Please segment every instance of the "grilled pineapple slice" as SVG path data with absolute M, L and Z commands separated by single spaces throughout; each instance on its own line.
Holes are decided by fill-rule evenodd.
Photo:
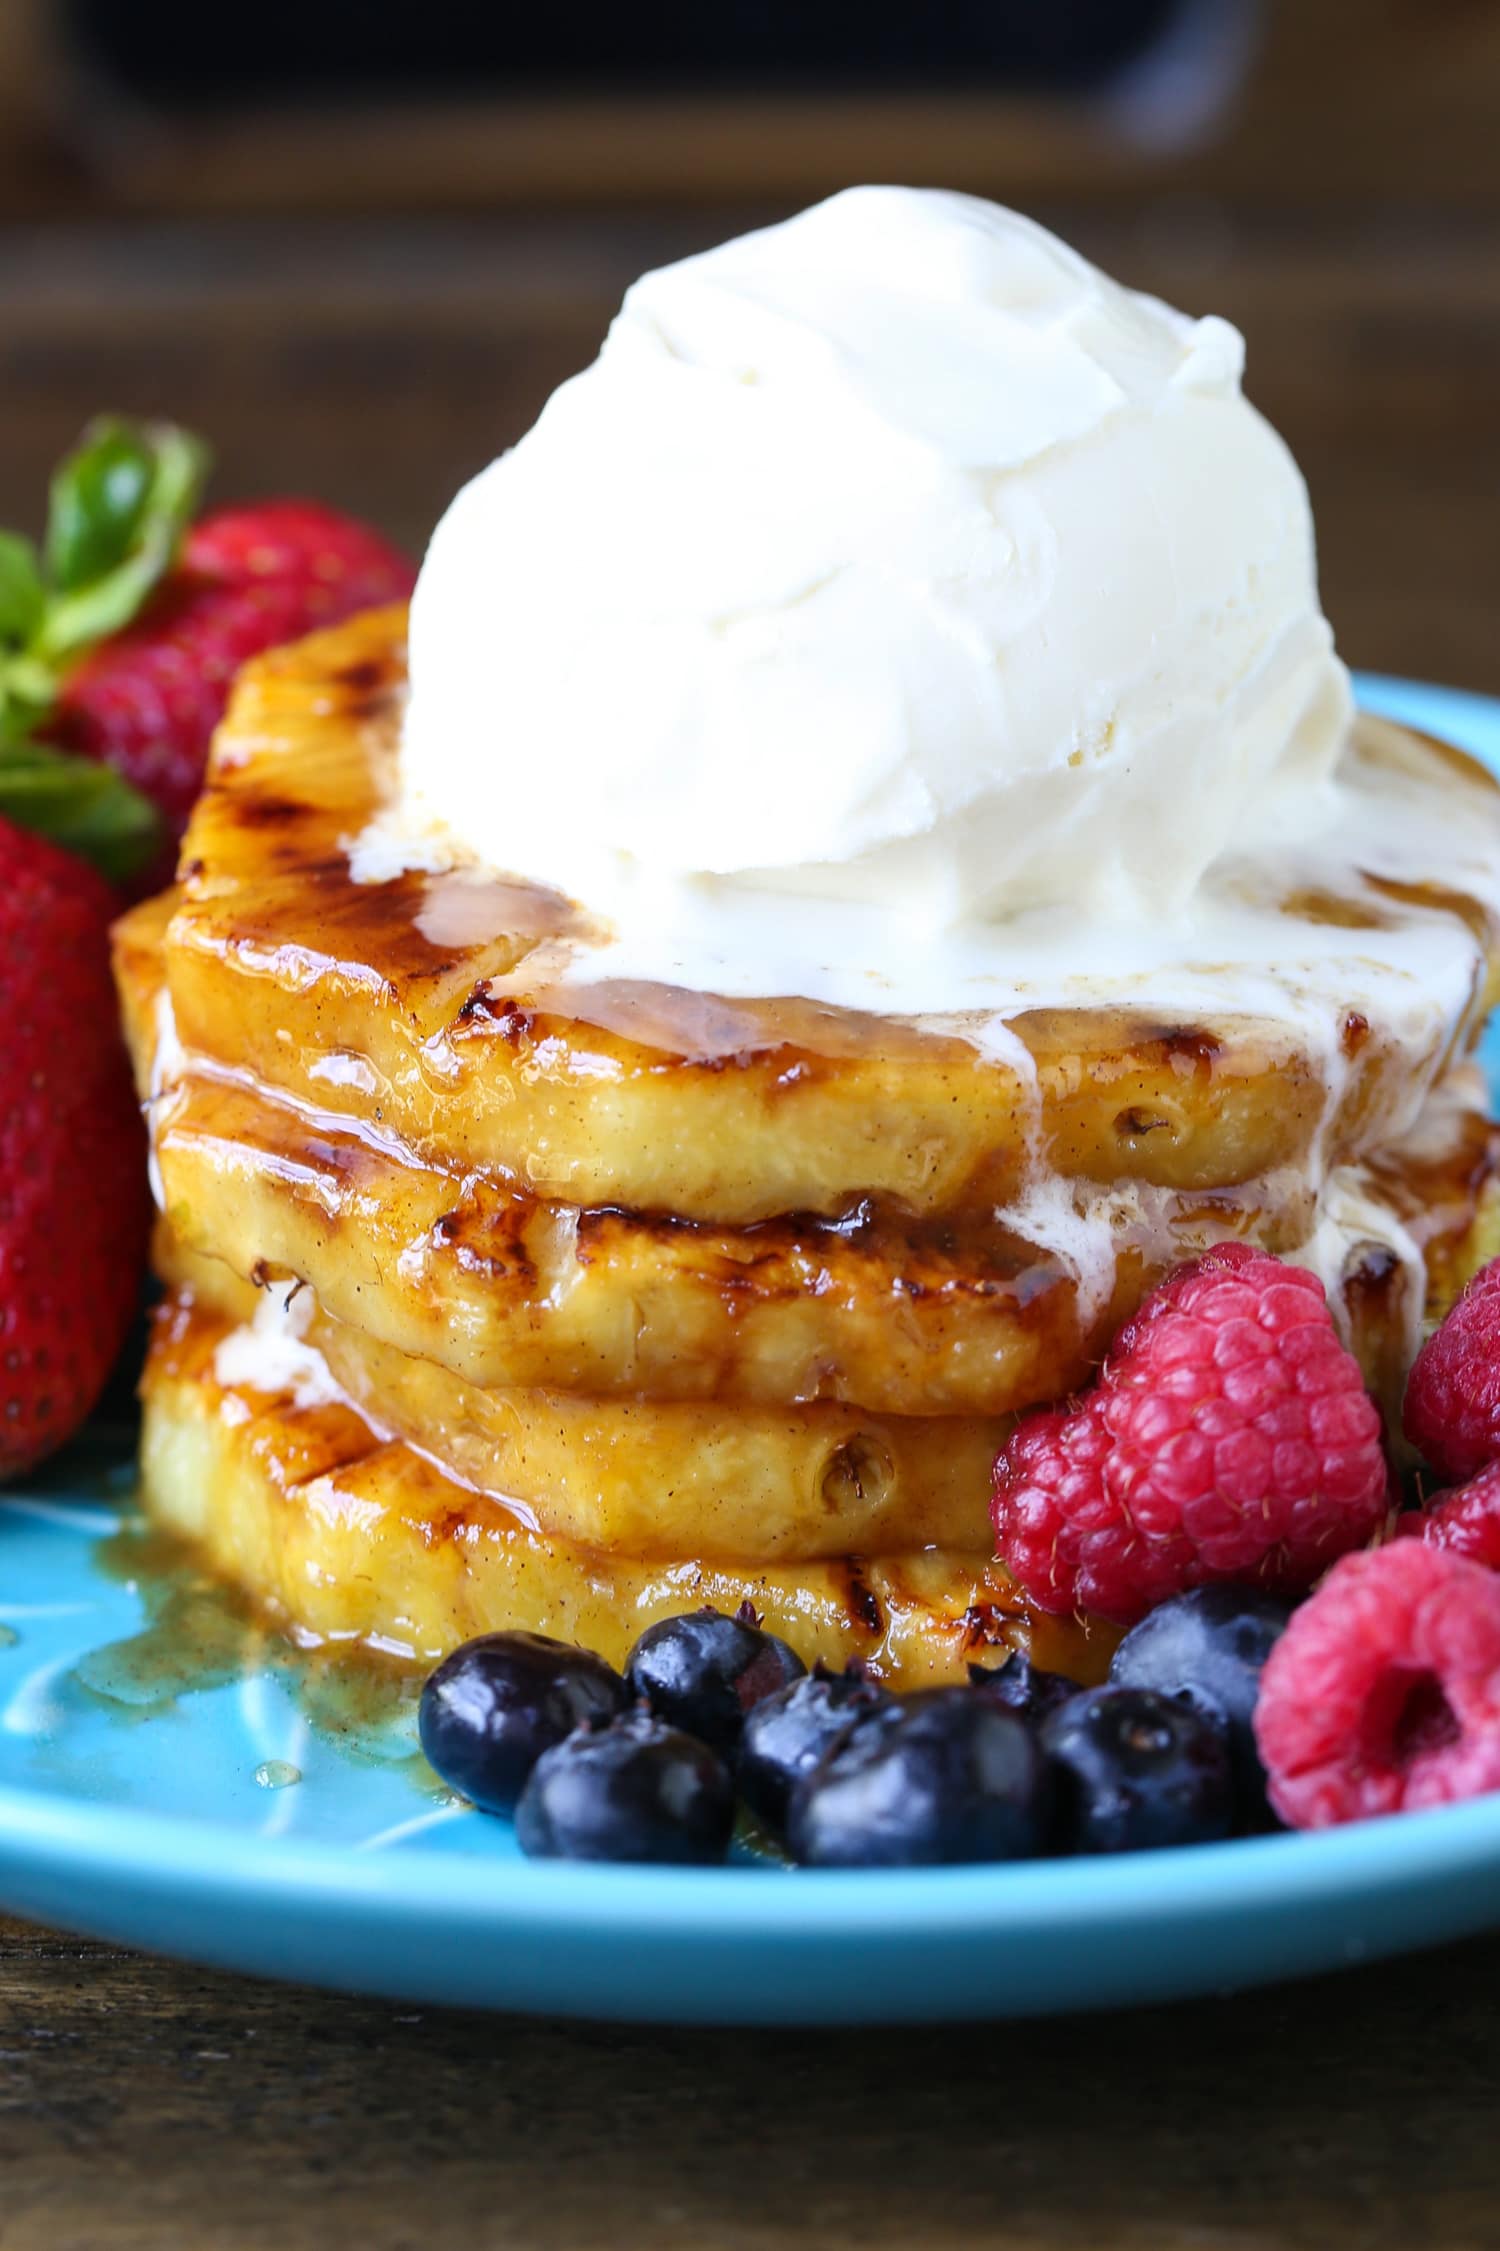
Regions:
M 153 1106 L 152 1128 L 165 1208 L 176 1236 L 249 1277 L 292 1275 L 309 1282 L 325 1310 L 405 1353 L 423 1355 L 477 1385 L 534 1385 L 589 1394 L 794 1405 L 833 1399 L 885 1414 L 995 1416 L 1075 1388 L 1156 1272 L 1222 1230 L 1225 1213 L 1185 1203 L 1176 1229 L 1164 1222 L 1151 1246 L 1122 1241 L 1111 1300 L 1085 1313 L 1074 1277 L 1055 1260 L 978 1217 L 951 1225 L 873 1218 L 844 1229 L 778 1220 L 743 1231 L 551 1204 L 432 1169 L 400 1150 L 232 1084 L 188 1077 Z M 1256 1224 L 1257 1238 L 1284 1245 L 1306 1229 L 1302 1210 Z
M 483 1390 L 337 1323 L 320 1320 L 310 1332 L 337 1382 L 369 1416 L 471 1485 L 515 1497 L 545 1530 L 590 1546 L 649 1558 L 683 1554 L 770 1562 L 937 1547 L 985 1555 L 994 1547 L 988 1505 L 994 1459 L 1011 1426 L 1005 1419 L 887 1418 L 837 1406 L 739 1408 L 638 1399 L 601 1401 L 533 1389 Z
M 184 1286 L 159 1310 L 143 1383 L 142 1493 L 153 1519 L 195 1541 L 213 1567 L 305 1636 L 366 1640 L 432 1662 L 475 1632 L 522 1626 L 583 1640 L 618 1662 L 645 1624 L 698 1602 L 731 1609 L 747 1598 L 808 1658 L 860 1656 L 893 1681 L 951 1677 L 987 1643 L 1030 1648 L 1037 1662 L 1087 1682 L 1102 1676 L 1115 1637 L 1096 1623 L 1030 1617 L 1000 1566 L 941 1549 L 864 1561 L 852 1558 L 737 1566 L 700 1555 L 651 1562 L 541 1533 L 521 1514 L 449 1478 L 425 1454 L 378 1436 L 352 1405 L 299 1406 L 294 1399 L 218 1382 L 216 1348 L 252 1302 L 251 1290 L 222 1266 L 164 1246 L 167 1257 L 230 1310 L 219 1313 Z M 1449 1230 L 1432 1274 L 1434 1309 L 1454 1294 L 1500 1243 L 1500 1199 L 1491 1172 L 1478 1175 L 1467 1225 Z M 1368 1370 L 1399 1363 L 1406 1324 L 1377 1264 L 1350 1295 L 1355 1337 Z
M 214 1359 L 227 1323 L 182 1292 L 159 1311 L 143 1384 L 142 1494 L 153 1521 L 193 1541 L 213 1568 L 305 1637 L 360 1640 L 431 1663 L 479 1632 L 522 1627 L 580 1641 L 618 1664 L 648 1623 L 705 1602 L 730 1611 L 746 1600 L 808 1660 L 862 1657 L 879 1677 L 907 1683 L 954 1677 L 987 1646 L 1030 1646 L 1039 1662 L 1085 1680 L 1101 1677 L 1115 1637 L 1106 1629 L 1028 1616 L 1017 1591 L 997 1564 L 942 1551 L 761 1566 L 711 1561 L 697 1554 L 649 1561 L 546 1535 L 493 1499 L 454 1482 L 422 1454 L 380 1438 L 351 1406 L 297 1406 L 293 1397 L 219 1384 Z
M 864 1415 L 843 1407 L 739 1408 L 638 1399 L 601 1401 L 536 1389 L 482 1390 L 427 1360 L 412 1358 L 327 1315 L 309 1296 L 300 1303 L 305 1340 L 320 1352 L 335 1382 L 374 1426 L 413 1445 L 471 1487 L 509 1502 L 549 1534 L 641 1558 L 680 1555 L 773 1561 L 937 1546 L 985 1554 L 992 1547 L 988 1502 L 992 1462 L 1011 1425 L 1005 1419 L 901 1419 Z M 158 1244 L 158 1265 L 203 1307 L 239 1324 L 254 1318 L 260 1295 L 216 1260 L 185 1253 L 165 1234 Z
M 1277 1252 L 1296 1252 L 1312 1219 L 1300 1181 L 1283 1207 L 1258 1196 L 1150 1196 L 1150 1211 L 1115 1241 L 1113 1288 L 1089 1313 L 1063 1264 L 978 1214 L 922 1222 L 868 1209 L 842 1225 L 781 1220 L 742 1230 L 550 1203 L 425 1164 L 396 1140 L 242 1083 L 192 1071 L 151 1098 L 152 1133 L 163 1199 L 178 1240 L 253 1278 L 292 1276 L 310 1283 L 325 1311 L 388 1347 L 438 1362 L 472 1385 L 793 1406 L 835 1400 L 881 1415 L 1000 1416 L 1083 1383 L 1114 1331 L 1163 1268 L 1233 1230 Z M 1475 1192 L 1492 1167 L 1494 1136 L 1478 1110 L 1457 1111 L 1420 1158 L 1401 1149 L 1370 1160 L 1378 1191 L 1428 1250 L 1435 1274 L 1472 1219 Z M 158 904 L 122 932 L 118 968 L 144 1092 L 153 1086 L 163 914 Z M 1398 1381 L 1399 1336 L 1387 1320 L 1379 1342 L 1382 1390 Z
M 415 1445 L 472 1487 L 512 1499 L 547 1533 L 638 1556 L 752 1557 L 761 1562 L 933 1545 L 957 1550 L 988 1548 L 988 1468 L 1009 1427 L 1005 1419 L 884 1417 L 837 1405 L 739 1406 L 644 1397 L 600 1400 L 541 1387 L 478 1387 L 433 1358 L 410 1354 L 339 1318 L 318 1301 L 309 1333 L 342 1389 L 376 1426 Z M 1430 1316 L 1441 1311 L 1492 1250 L 1500 1222 L 1500 1135 L 1479 1113 L 1455 1106 L 1453 1117 L 1419 1149 L 1377 1160 L 1366 1189 L 1427 1251 Z M 1396 1429 L 1410 1348 L 1404 1273 L 1375 1242 L 1351 1251 L 1341 1307 L 1367 1379 Z M 156 1243 L 158 1271 L 230 1320 L 249 1321 L 259 1301 L 256 1288 L 216 1257 L 178 1242 L 164 1225 Z
M 346 847 L 392 797 L 404 662 L 402 613 L 376 612 L 250 665 L 241 676 L 183 852 L 181 898 L 166 927 L 167 982 L 183 1047 L 354 1121 L 377 1120 L 439 1167 L 484 1172 L 542 1197 L 745 1226 L 786 1211 L 837 1214 L 867 1194 L 925 1213 L 1004 1203 L 1034 1153 L 1067 1177 L 1138 1180 L 1182 1192 L 1231 1187 L 1303 1160 L 1325 1122 L 1325 1067 L 1283 1023 L 1246 1018 L 1167 1024 L 1116 1010 L 1029 1013 L 1014 1020 L 1035 1072 L 896 1020 L 796 1002 L 734 1003 L 659 987 L 592 986 L 565 1002 L 537 976 L 543 943 L 579 928 L 578 909 L 537 887 L 466 872 L 355 884 Z M 1362 1020 L 1352 1031 L 1328 1148 L 1335 1155 L 1376 1138 L 1415 1067 L 1411 1050 Z M 1478 992 L 1464 1023 L 1433 1027 L 1434 1055 L 1462 1044 L 1481 1019 L 1489 994 Z M 1365 902 L 1350 913 L 1366 922 L 1406 910 Z
M 179 1243 L 225 1263 L 247 1281 L 289 1277 L 309 1283 L 324 1311 L 384 1347 L 436 1363 L 473 1386 L 794 1408 L 835 1400 L 877 1416 L 998 1417 L 1077 1388 L 1161 1268 L 1238 1224 L 1247 1237 L 1276 1252 L 1295 1252 L 1309 1225 L 1305 1209 L 1240 1211 L 1206 1198 L 1156 1216 L 1154 1234 L 1119 1241 L 1111 1299 L 1085 1322 L 1073 1277 L 994 1229 L 841 1231 L 779 1223 L 737 1232 L 543 1204 L 403 1161 L 323 1121 L 315 1128 L 242 1088 L 189 1079 L 153 1106 L 153 1132 L 167 1215 Z M 1500 1138 L 1479 1109 L 1460 1110 L 1422 1145 L 1375 1154 L 1367 1168 L 1372 1197 L 1399 1220 L 1428 1258 L 1430 1315 L 1447 1307 L 1474 1248 L 1493 1233 Z M 1372 1388 L 1398 1401 L 1407 1344 L 1388 1258 L 1355 1242 L 1342 1291 Z

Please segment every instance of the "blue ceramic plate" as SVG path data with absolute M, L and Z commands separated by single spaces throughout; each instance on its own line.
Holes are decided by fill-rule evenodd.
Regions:
M 432 2002 L 680 2021 L 843 2022 L 1016 2014 L 1157 1999 L 1303 1973 L 1472 1932 L 1500 1919 L 1500 1795 L 1450 1810 L 1309 1837 L 1285 1836 L 1120 1860 L 851 1875 L 795 1873 L 752 1863 L 702 1873 L 526 1864 L 507 1829 L 447 1800 L 417 1754 L 411 1700 L 263 1641 L 212 1590 L 164 1569 L 131 1520 L 128 1433 L 97 1432 L 58 1470 L 0 1506 L 0 1907 L 104 1937 L 244 1970 Z M 1500 768 L 1500 704 L 1435 688 L 1370 680 L 1364 700 L 1469 746 Z

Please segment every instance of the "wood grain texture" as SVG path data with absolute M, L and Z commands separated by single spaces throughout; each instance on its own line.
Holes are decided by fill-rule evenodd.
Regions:
M 816 2034 L 642 2031 L 424 2012 L 245 1983 L 0 1924 L 0 2243 L 8 2251 L 264 2245 L 434 2251 L 491 2244 L 546 2251 L 841 2251 L 846 2246 L 1025 2251 L 1471 2251 L 1500 2242 L 1500 2018 L 1494 2005 L 1500 1943 L 1488 1942 L 1290 1990 L 1115 2017 L 1017 2027 Z

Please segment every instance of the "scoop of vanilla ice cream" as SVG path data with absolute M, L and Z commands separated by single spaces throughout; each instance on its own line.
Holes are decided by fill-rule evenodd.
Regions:
M 1242 396 L 1239 333 L 1120 288 L 1039 226 L 982 200 L 871 186 L 643 278 L 630 290 L 595 363 L 556 392 L 528 436 L 461 491 L 435 533 L 414 600 L 403 790 L 410 817 L 449 828 L 482 860 L 551 883 L 607 914 L 660 909 L 665 886 L 728 884 L 882 903 L 932 929 L 1063 901 L 1112 917 L 1156 916 L 1183 903 L 1253 811 L 1328 776 L 1350 717 L 1349 686 L 1319 606 L 1308 493 L 1285 444 Z

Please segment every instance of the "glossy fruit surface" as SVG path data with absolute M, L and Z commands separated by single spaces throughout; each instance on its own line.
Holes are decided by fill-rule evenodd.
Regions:
M 1267 1662 L 1255 1727 L 1274 1807 L 1289 1826 L 1307 1829 L 1451 1804 L 1500 1790 L 1500 1576 L 1458 1552 L 1423 1540 L 1403 1539 L 1343 1559 L 1296 1614 Z
M 1500 1462 L 1493 1462 L 1464 1485 L 1432 1496 L 1424 1509 L 1407 1511 L 1396 1519 L 1396 1538 L 1416 1538 L 1464 1556 L 1494 1571 L 1500 1571 Z
M 145 1140 L 129 1064 L 119 1035 L 108 961 L 108 929 L 114 903 L 103 878 L 68 851 L 0 819 L 0 981 L 6 1034 L 0 1045 L 0 1477 L 11 1477 L 39 1461 L 73 1434 L 95 1403 L 138 1309 L 149 1216 Z
M 531 1857 L 668 1864 L 710 1864 L 724 1858 L 733 1825 L 733 1790 L 726 1767 L 703 1743 L 639 1710 L 601 1729 L 582 1728 L 542 1756 L 532 1773 L 516 1809 L 516 1835 L 523 1851 Z
M 897 1708 L 887 1691 L 863 1676 L 856 1666 L 836 1674 L 820 1664 L 814 1672 L 785 1686 L 753 1707 L 745 1722 L 736 1765 L 736 1779 L 745 1802 L 758 1817 L 776 1829 L 783 1825 L 792 1788 L 811 1771 L 852 1724 L 878 1708 Z
M 1125 1636 L 1111 1662 L 1109 1679 L 1115 1685 L 1149 1689 L 1182 1699 L 1227 1728 L 1241 1822 L 1247 1826 L 1262 1826 L 1270 1816 L 1264 1772 L 1254 1738 L 1253 1719 L 1261 1675 L 1268 1657 L 1292 1615 L 1293 1604 L 1262 1589 L 1242 1586 L 1202 1587 L 1159 1606 Z
M 757 1704 L 806 1672 L 802 1661 L 784 1641 L 760 1628 L 748 1603 L 733 1617 L 711 1608 L 666 1619 L 647 1629 L 632 1649 L 625 1668 L 628 1685 L 660 1717 L 726 1754 L 738 1744 L 746 1716 Z
M 618 1674 L 594 1653 L 537 1633 L 518 1631 L 484 1635 L 461 1646 L 436 1669 L 424 1686 L 418 1725 L 423 1751 L 440 1778 L 487 1813 L 512 1811 L 537 1760 L 582 1724 L 609 1721 L 625 1708 L 626 1690 Z
M 957 1688 L 921 1692 L 889 1709 L 877 1709 L 856 1722 L 790 1796 L 786 1839 L 793 1858 L 806 1865 L 831 1868 L 916 1866 L 1028 1858 L 1045 1849 L 1050 1793 L 1046 1764 L 1026 1724 L 980 1690 Z
M 1500 1262 L 1497 1258 L 1474 1276 L 1433 1335 L 1427 1339 L 1411 1370 L 1404 1401 L 1403 1422 L 1406 1435 L 1443 1482 L 1460 1486 L 1500 1458 Z
M 1234 1817 L 1232 1778 L 1226 1728 L 1179 1700 L 1148 1689 L 1116 1686 L 1082 1692 L 1049 1716 L 1041 1730 L 1041 1744 L 1053 1763 L 1059 1783 L 1057 1841 L 1064 1851 L 1083 1853 L 1109 1853 L 1191 1844 L 1227 1837 Z
M 1093 1388 L 1067 1407 L 1040 1409 L 1022 1418 L 996 1461 L 993 1516 L 1000 1557 L 1037 1607 L 1058 1615 L 1081 1609 L 1129 1627 L 1162 1601 L 1197 1585 L 1248 1580 L 1293 1593 L 1313 1585 L 1336 1557 L 1368 1542 L 1388 1508 L 1389 1476 L 1381 1418 L 1315 1275 L 1245 1242 L 1216 1246 L 1160 1283 L 1116 1335 Z

